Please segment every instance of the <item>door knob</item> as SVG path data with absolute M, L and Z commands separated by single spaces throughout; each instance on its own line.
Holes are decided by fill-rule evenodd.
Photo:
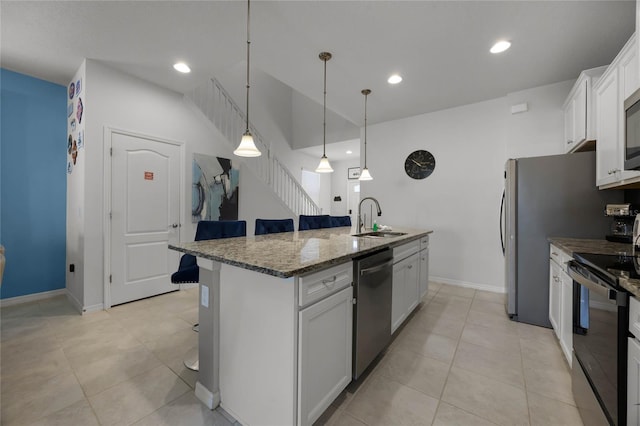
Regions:
M 173 227 L 174 229 L 179 227 L 179 224 L 175 223 L 171 225 L 172 229 Z

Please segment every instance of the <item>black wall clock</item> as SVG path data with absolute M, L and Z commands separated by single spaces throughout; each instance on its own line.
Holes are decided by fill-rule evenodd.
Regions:
M 423 179 L 431 175 L 435 168 L 435 164 L 436 164 L 434 156 L 429 152 L 424 150 L 417 150 L 409 154 L 405 162 L 405 170 L 408 176 L 414 179 Z

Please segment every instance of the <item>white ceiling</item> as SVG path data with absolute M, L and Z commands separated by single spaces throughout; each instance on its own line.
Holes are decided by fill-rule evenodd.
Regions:
M 360 139 L 354 139 L 345 141 L 326 144 L 326 154 L 330 161 L 343 161 L 359 159 L 360 155 Z M 302 153 L 318 159 L 323 155 L 323 149 L 322 145 L 319 145 L 305 148 L 296 149 L 296 152 Z M 348 154 L 347 151 L 351 151 L 351 154 Z
M 581 70 L 609 63 L 634 31 L 635 1 L 468 1 L 255 1 L 251 2 L 252 66 L 260 69 L 313 100 L 322 104 L 322 63 L 318 58 L 319 51 L 330 51 L 334 57 L 327 65 L 327 107 L 356 124 L 363 125 L 361 88 L 370 88 L 368 119 L 371 124 L 503 96 L 510 92 L 574 78 Z M 246 1 L 80 1 L 4 1 L 0 2 L 0 58 L 2 67 L 66 85 L 84 58 L 91 58 L 176 91 L 184 92 L 199 85 L 212 75 L 223 72 L 243 62 L 246 54 Z M 487 51 L 495 40 L 510 39 L 513 47 L 501 55 L 492 55 Z M 189 63 L 193 71 L 190 75 L 179 75 L 171 67 L 178 59 Z M 393 87 L 385 82 L 391 72 L 401 72 L 405 82 Z

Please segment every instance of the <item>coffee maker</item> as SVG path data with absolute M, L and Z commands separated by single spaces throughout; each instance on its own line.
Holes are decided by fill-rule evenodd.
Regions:
M 637 230 L 638 226 L 633 224 L 636 220 L 636 212 L 629 203 L 624 204 L 607 204 L 605 208 L 605 215 L 612 217 L 611 234 L 605 236 L 607 241 L 625 243 L 632 243 L 634 239 L 634 233 L 638 232 Z

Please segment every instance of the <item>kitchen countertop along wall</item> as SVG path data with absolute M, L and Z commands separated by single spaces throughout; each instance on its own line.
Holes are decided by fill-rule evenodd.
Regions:
M 402 232 L 407 234 L 393 237 L 355 237 L 353 228 L 341 227 L 253 236 L 201 241 L 169 245 L 170 249 L 258 272 L 283 278 L 306 274 L 324 269 L 334 264 L 342 263 L 359 256 L 365 255 L 385 248 L 398 246 L 418 239 L 433 232 L 432 230 L 422 230 L 406 228 L 394 228 L 392 232 Z
M 573 256 L 576 253 L 585 253 L 610 255 L 633 256 L 632 244 L 610 242 L 606 240 L 590 239 L 560 238 L 549 237 L 548 241 L 560 249 Z M 619 277 L 619 282 L 622 287 L 636 297 L 640 299 L 640 280 L 627 278 L 623 277 Z

